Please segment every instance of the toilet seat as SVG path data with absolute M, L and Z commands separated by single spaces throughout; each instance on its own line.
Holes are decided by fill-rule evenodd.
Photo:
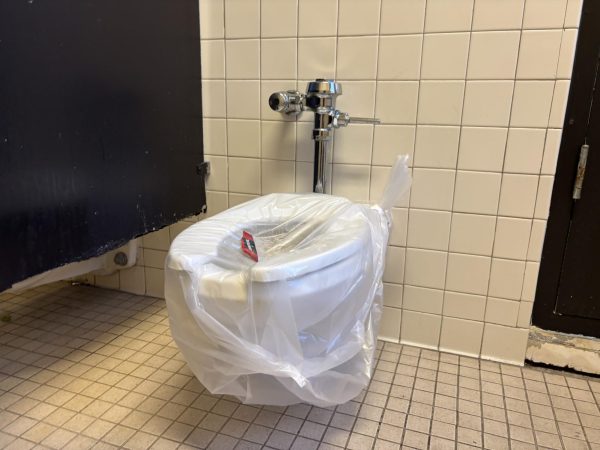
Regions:
M 350 257 L 361 249 L 369 238 L 369 225 L 364 219 L 364 211 L 348 200 L 320 194 L 271 194 L 248 202 L 192 225 L 178 236 L 172 244 L 167 264 L 171 269 L 184 270 L 204 264 L 211 264 L 210 278 L 228 284 L 239 283 L 241 273 L 251 273 L 252 282 L 272 282 L 292 279 L 324 268 Z M 239 244 L 243 231 L 248 231 L 255 237 L 260 261 L 255 262 L 241 253 Z M 319 215 L 314 217 L 311 222 L 293 223 L 292 218 L 298 215 L 299 209 L 309 210 L 313 208 L 319 209 Z M 267 246 L 268 237 L 263 239 L 264 229 L 271 233 L 274 228 L 280 235 L 277 252 Z M 234 286 L 226 286 L 225 289 L 234 290 Z M 272 207 L 274 199 L 277 199 L 276 207 Z M 271 205 L 267 211 L 264 205 Z M 329 220 L 336 215 L 335 220 Z

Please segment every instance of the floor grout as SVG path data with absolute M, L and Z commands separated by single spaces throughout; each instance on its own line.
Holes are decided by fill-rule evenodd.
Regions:
M 600 379 L 534 367 L 517 367 L 398 344 L 378 342 L 377 363 L 370 385 L 355 399 L 337 407 L 320 408 L 302 404 L 285 407 L 243 405 L 233 397 L 209 394 L 193 375 L 170 337 L 168 317 L 164 300 L 85 286 L 58 283 L 15 294 L 0 293 L 0 448 L 12 449 L 33 448 L 117 448 L 311 449 L 478 448 L 600 448 Z

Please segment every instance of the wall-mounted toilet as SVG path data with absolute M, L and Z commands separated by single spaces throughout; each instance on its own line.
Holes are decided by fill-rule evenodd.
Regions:
M 369 380 L 376 334 L 373 329 L 380 313 L 381 279 L 388 226 L 387 217 L 383 210 L 355 204 L 343 198 L 319 194 L 271 194 L 246 203 L 198 223 L 181 233 L 172 244 L 167 262 L 166 296 L 173 336 L 192 370 L 204 385 L 213 393 L 234 395 L 249 403 L 288 404 L 303 401 L 319 405 L 342 403 L 357 395 Z M 254 236 L 259 260 L 255 262 L 240 251 L 240 238 L 245 230 Z

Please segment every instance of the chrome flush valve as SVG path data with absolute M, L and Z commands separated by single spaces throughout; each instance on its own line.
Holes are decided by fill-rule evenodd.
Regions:
M 379 119 L 353 117 L 336 109 L 335 104 L 337 96 L 342 94 L 341 84 L 333 80 L 318 79 L 308 83 L 306 94 L 293 90 L 274 92 L 269 98 L 269 104 L 272 110 L 290 115 L 296 115 L 307 109 L 315 113 L 314 119 L 313 138 L 315 142 L 315 158 L 313 188 L 314 192 L 325 192 L 326 180 L 326 172 L 325 167 L 327 159 L 325 143 L 331 139 L 333 129 L 343 127 L 355 123 L 376 124 L 380 123 Z

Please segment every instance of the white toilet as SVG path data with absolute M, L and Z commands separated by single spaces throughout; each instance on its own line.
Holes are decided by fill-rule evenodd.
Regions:
M 285 405 L 302 402 L 325 406 L 343 403 L 355 397 L 368 385 L 372 371 L 382 296 L 382 277 L 390 224 L 389 211 L 397 193 L 405 189 L 410 181 L 405 161 L 396 170 L 397 174 L 380 207 L 357 204 L 344 198 L 321 194 L 271 194 L 250 201 L 193 225 L 181 233 L 172 243 L 167 260 L 165 290 L 172 335 L 194 374 L 211 393 L 233 395 L 247 403 Z M 253 235 L 258 257 L 256 262 L 241 250 L 241 239 L 245 232 Z

